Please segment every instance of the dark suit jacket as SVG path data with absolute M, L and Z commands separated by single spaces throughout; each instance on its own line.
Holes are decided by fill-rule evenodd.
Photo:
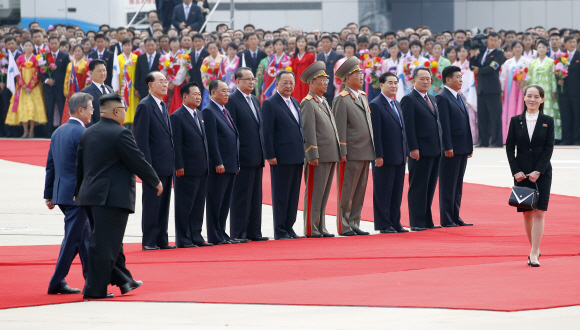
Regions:
M 184 176 L 202 176 L 208 174 L 209 156 L 205 130 L 203 121 L 202 112 L 196 109 L 199 126 L 195 123 L 194 118 L 183 105 L 173 113 L 170 117 L 173 134 L 173 138 L 175 146 L 175 169 L 184 169 Z
M 137 145 L 144 155 L 148 163 L 151 164 L 158 176 L 171 176 L 174 172 L 174 157 L 173 150 L 172 129 L 169 121 L 169 126 L 166 120 L 163 116 L 159 107 L 152 96 L 149 95 L 142 99 L 137 107 L 133 124 L 134 134 Z
M 394 112 L 384 95 L 381 93 L 370 102 L 370 107 L 376 157 L 378 158 L 382 157 L 385 165 L 400 165 L 406 163 L 406 157 L 409 156 L 409 151 L 405 129 L 405 125 L 401 111 L 399 102 L 395 100 L 396 109 L 401 119 L 401 123 Z
M 82 206 L 106 206 L 126 209 L 133 213 L 135 209 L 135 174 L 139 175 L 143 182 L 151 187 L 156 187 L 160 181 L 152 167 L 145 160 L 144 155 L 140 152 L 130 131 L 111 119 L 103 118 L 100 122 L 84 131 L 81 137 L 78 149 L 76 172 L 75 205 Z M 164 187 L 164 189 L 171 189 L 171 187 Z
M 240 166 L 264 166 L 264 142 L 262 130 L 262 117 L 259 102 L 256 96 L 250 95 L 252 99 L 254 107 L 258 115 L 257 119 L 252 110 L 240 90 L 236 89 L 236 91 L 230 96 L 229 101 L 226 106 L 239 133 L 240 151 Z
M 147 53 L 142 54 L 138 56 L 135 71 L 135 77 L 134 81 L 135 85 L 135 88 L 138 92 L 141 99 L 145 98 L 148 95 L 149 91 L 148 85 L 145 83 L 145 79 L 148 73 L 155 71 L 159 71 L 158 67 L 159 65 L 160 52 L 156 51 L 154 59 L 152 63 L 151 70 L 149 70 L 148 57 Z
M 486 56 L 483 66 L 481 63 L 483 57 L 486 51 L 480 52 L 476 59 L 469 62 L 471 66 L 476 66 L 480 69 L 477 74 L 477 78 L 478 82 L 477 87 L 477 94 L 497 94 L 501 93 L 501 86 L 499 78 L 500 69 L 506 59 L 502 50 L 495 49 Z
M 563 90 L 562 94 L 567 94 L 573 96 L 580 96 L 580 51 L 576 50 L 573 58 L 569 62 L 570 64 L 568 68 L 568 76 L 564 79 L 564 83 Z
M 442 132 L 443 151 L 453 150 L 455 155 L 468 155 L 473 153 L 473 143 L 469 119 L 468 109 L 460 104 L 459 102 L 448 89 L 444 87 L 442 92 L 436 96 L 437 104 Z M 465 106 L 466 104 L 465 99 L 462 99 Z
M 424 98 L 414 89 L 410 93 L 403 97 L 401 101 L 401 105 L 407 136 L 409 150 L 414 150 L 419 149 L 420 153 L 420 157 L 427 156 L 427 157 L 440 156 L 442 148 L 441 137 L 441 127 L 439 123 L 439 114 L 437 108 L 436 101 L 433 96 L 428 95 L 432 104 L 435 109 L 435 114 L 431 109 Z
M 279 165 L 289 165 L 300 164 L 304 162 L 305 155 L 304 148 L 304 137 L 300 110 L 300 106 L 297 100 L 291 97 L 294 107 L 298 110 L 299 118 L 298 122 L 285 102 L 278 92 L 276 92 L 262 103 L 263 130 L 265 153 L 266 159 L 276 158 Z
M 552 168 L 550 161 L 554 147 L 554 118 L 543 114 L 539 114 L 537 122 L 533 132 L 531 142 L 529 138 L 525 113 L 511 118 L 508 134 L 506 141 L 506 152 L 511 171 L 513 175 L 519 172 L 526 174 L 537 171 L 543 174 L 551 174 Z
M 344 55 L 339 54 L 333 50 L 331 50 L 327 60 L 325 63 L 326 64 L 326 68 L 325 72 L 330 76 L 328 77 L 329 81 L 327 92 L 323 96 L 328 99 L 331 104 L 334 97 L 335 87 L 333 83 L 334 79 L 334 67 L 337 61 L 341 59 Z M 325 61 L 325 53 L 321 51 L 317 56 L 316 61 Z
M 209 56 L 209 52 L 204 47 L 201 51 L 199 56 L 195 62 L 195 54 L 196 50 L 192 47 L 190 55 L 191 56 L 192 68 L 189 72 L 191 81 L 196 82 L 203 96 L 203 90 L 204 88 L 200 69 L 202 64 L 205 57 Z
M 103 53 L 102 60 L 106 62 L 107 76 L 105 83 L 106 85 L 111 86 L 112 79 L 113 73 L 114 58 L 114 54 L 110 51 L 105 49 Z M 98 59 L 98 51 L 96 50 L 90 53 L 89 53 L 88 57 L 91 59 Z
M 59 51 L 55 60 L 56 68 L 51 74 L 51 78 L 55 81 L 53 86 L 46 84 L 43 85 L 43 89 L 45 93 L 54 93 L 60 95 L 64 95 L 64 84 L 68 63 L 69 65 L 70 59 L 69 54 Z M 48 73 L 40 73 L 40 80 L 44 83 L 49 77 Z
M 192 2 L 190 8 L 189 14 L 186 21 L 184 7 L 183 3 L 175 6 L 173 12 L 171 23 L 179 32 L 181 30 L 179 24 L 185 22 L 188 27 L 192 30 L 200 31 L 201 28 L 205 20 L 201 8 L 197 6 L 197 2 Z
M 100 109 L 99 98 L 103 95 L 101 90 L 94 84 L 91 84 L 87 86 L 80 92 L 88 93 L 93 97 L 92 104 L 94 109 L 92 117 L 92 120 L 89 126 L 97 123 L 100 119 Z M 112 87 L 105 85 L 106 90 L 107 89 L 108 93 L 113 93 L 113 91 Z
M 45 182 L 44 199 L 52 199 L 53 204 L 64 205 L 74 205 L 73 197 L 75 192 L 76 180 L 75 170 L 77 159 L 77 150 L 81 135 L 85 131 L 85 127 L 81 123 L 74 119 L 70 119 L 67 123 L 61 126 L 52 134 L 50 147 L 47 161 Z
M 246 49 L 245 51 L 238 54 L 239 59 L 240 57 L 239 63 L 239 67 L 242 67 L 243 60 L 241 59 L 245 59 L 246 65 L 246 67 L 252 68 L 251 69 L 253 73 L 255 77 L 256 76 L 256 72 L 260 62 L 263 58 L 267 57 L 267 54 L 263 51 L 259 49 L 257 51 L 257 59 L 258 60 L 254 61 L 250 49 Z
M 115 44 L 110 46 L 109 50 L 114 56 L 115 50 L 116 48 L 117 50 L 117 55 L 119 55 L 123 53 L 122 46 L 118 43 Z
M 203 110 L 204 123 L 206 131 L 209 155 L 210 170 L 215 171 L 215 166 L 224 165 L 226 173 L 238 173 L 239 169 L 239 145 L 238 132 L 234 124 L 230 125 L 222 112 L 214 102 L 210 100 L 206 107 Z M 234 122 L 228 114 L 231 122 Z

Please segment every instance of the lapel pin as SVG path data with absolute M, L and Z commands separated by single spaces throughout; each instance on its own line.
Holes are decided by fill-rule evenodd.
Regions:
M 548 125 L 547 124 L 543 124 L 543 127 L 548 127 Z

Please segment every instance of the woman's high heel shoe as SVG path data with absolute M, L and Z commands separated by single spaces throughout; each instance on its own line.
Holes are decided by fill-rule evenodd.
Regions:
M 531 262 L 530 255 L 528 255 L 528 266 L 535 267 L 540 267 L 540 264 L 535 262 Z

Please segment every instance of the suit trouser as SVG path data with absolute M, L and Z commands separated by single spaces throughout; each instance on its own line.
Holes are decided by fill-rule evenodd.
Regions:
M 305 164 L 305 175 L 304 217 L 305 231 L 305 236 L 316 236 L 329 233 L 325 227 L 325 213 L 327 202 L 329 197 L 336 165 L 336 162 L 321 162 L 316 166 Z
M 209 171 L 207 201 L 207 205 L 207 232 L 208 242 L 215 244 L 224 241 L 229 241 L 230 237 L 226 233 L 226 223 L 230 207 L 233 187 L 236 176 L 236 173 L 216 173 L 214 169 L 210 166 Z
M 164 188 L 161 195 L 157 197 L 157 188 L 152 188 L 145 184 L 142 185 L 142 205 L 143 209 L 142 218 L 142 230 L 143 234 L 142 241 L 143 246 L 168 246 L 168 219 L 169 215 L 172 185 L 173 176 L 158 176 Z
M 89 245 L 88 268 L 88 275 L 84 289 L 83 294 L 92 297 L 104 297 L 107 293 L 107 286 L 110 284 L 120 286 L 132 280 L 132 276 L 125 266 L 125 259 L 122 243 L 130 211 L 127 209 L 103 206 L 91 206 L 89 211 L 91 215 L 93 226 L 93 230 Z
M 477 94 L 478 117 L 479 145 L 486 146 L 503 147 L 503 140 L 501 118 L 502 113 L 501 94 L 499 93 L 495 93 L 491 94 Z M 491 145 L 490 142 L 490 133 L 491 135 Z
M 442 157 L 440 162 L 439 177 L 439 193 L 440 215 L 440 225 L 449 225 L 462 223 L 459 219 L 459 214 L 462 196 L 463 180 L 468 158 L 468 155 L 454 155 L 454 158 Z
M 432 216 L 431 207 L 437 183 L 439 171 L 440 156 L 430 157 L 420 156 L 419 161 L 409 158 L 409 179 L 408 202 L 410 222 L 410 227 L 430 228 L 434 226 Z
M 344 234 L 360 227 L 360 221 L 368 179 L 370 161 L 358 161 L 348 160 L 345 162 L 339 162 L 337 174 L 337 206 L 338 204 L 337 218 L 338 234 Z
M 242 166 L 235 179 L 233 190 L 233 196 L 230 209 L 230 237 L 241 239 L 262 237 L 261 229 L 262 217 L 262 188 L 263 166 L 258 166 L 254 167 Z
M 169 1 L 167 1 L 168 3 L 167 3 L 163 6 L 161 10 L 158 10 L 159 15 L 158 17 L 159 19 L 162 23 L 164 30 L 170 29 L 171 25 L 171 21 L 174 9 L 174 7 L 169 5 Z
M 273 211 L 274 233 L 275 239 L 291 236 L 297 236 L 292 226 L 295 224 L 299 200 L 300 188 L 304 164 L 294 164 L 292 165 L 276 165 L 270 166 L 271 178 L 271 183 L 273 206 Z
M 83 275 L 86 281 L 88 273 L 88 253 L 90 236 L 91 236 L 90 226 L 86 209 L 72 205 L 58 205 L 65 216 L 64 221 L 64 235 L 54 273 L 49 284 L 48 290 L 59 289 L 67 285 L 65 278 L 68 274 L 71 265 L 77 254 L 79 254 L 83 271 Z
M 398 165 L 394 165 L 384 164 L 380 167 L 375 166 L 373 161 L 372 172 L 373 170 L 373 202 L 374 224 L 375 230 L 383 230 L 392 227 L 396 230 L 402 230 L 403 228 L 400 222 L 401 214 L 401 207 L 405 174 L 405 163 Z
M 207 187 L 208 175 L 201 176 L 188 176 L 176 177 L 174 186 L 175 202 L 175 222 L 176 246 L 193 245 L 191 244 L 199 245 L 205 241 L 201 233 L 202 229 L 205 204 L 207 192 Z
M 580 96 L 572 96 L 568 94 L 559 94 L 559 101 L 562 132 L 562 137 L 561 144 L 570 145 L 577 144 L 575 145 L 580 145 Z
M 58 93 L 55 88 L 46 88 L 49 86 L 45 85 L 44 87 L 45 105 L 46 113 L 47 117 L 46 132 L 46 137 L 51 137 L 51 136 L 55 129 L 53 121 L 54 121 L 54 117 L 55 103 L 57 107 L 61 118 L 62 119 L 63 112 L 66 99 L 62 93 Z

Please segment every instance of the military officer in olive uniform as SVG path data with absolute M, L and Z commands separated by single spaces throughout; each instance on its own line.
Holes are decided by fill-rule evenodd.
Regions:
M 325 62 L 319 61 L 309 66 L 300 77 L 301 81 L 309 85 L 309 93 L 302 101 L 300 105 L 302 118 L 305 143 L 305 186 L 304 209 L 305 235 L 312 238 L 335 237 L 325 229 L 325 211 L 331 188 L 336 165 L 341 159 L 339 140 L 333 114 L 329 105 L 323 95 L 327 90 L 329 82 L 328 76 L 325 71 Z
M 359 229 L 361 215 L 368 178 L 370 161 L 375 159 L 373 135 L 369 104 L 365 94 L 362 90 L 364 75 L 359 65 L 359 58 L 353 57 L 343 63 L 334 76 L 345 80 L 345 88 L 333 101 L 332 107 L 338 132 L 341 154 L 346 157 L 346 161 L 340 161 L 337 176 L 338 213 L 337 217 L 338 233 L 342 236 L 369 235 L 370 234 Z

